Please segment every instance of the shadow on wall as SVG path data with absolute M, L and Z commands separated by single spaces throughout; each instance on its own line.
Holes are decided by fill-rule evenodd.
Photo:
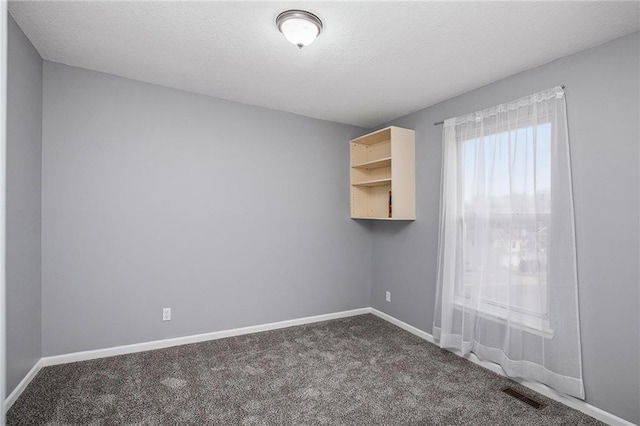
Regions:
M 382 220 L 380 221 L 376 221 L 374 225 L 376 233 L 376 235 L 394 235 L 394 236 L 406 234 L 415 225 L 415 221 L 392 221 L 394 220 L 386 221 Z

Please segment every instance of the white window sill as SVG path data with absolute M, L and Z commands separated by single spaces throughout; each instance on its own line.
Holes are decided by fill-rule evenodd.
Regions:
M 477 308 L 469 306 L 462 300 L 456 299 L 454 303 L 455 308 L 459 310 L 463 310 L 476 313 L 480 317 L 502 324 L 508 325 L 513 328 L 517 329 L 549 339 L 553 337 L 554 331 L 550 328 L 549 321 L 536 316 L 518 312 L 509 312 L 504 308 L 487 303 L 483 303 Z

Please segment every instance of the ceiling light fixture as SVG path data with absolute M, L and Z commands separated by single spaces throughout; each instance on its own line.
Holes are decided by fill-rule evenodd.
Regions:
M 279 14 L 276 19 L 276 24 L 280 32 L 286 37 L 288 41 L 297 46 L 301 49 L 306 46 L 312 43 L 320 33 L 323 27 L 322 21 L 315 15 L 309 12 L 301 10 L 288 10 Z

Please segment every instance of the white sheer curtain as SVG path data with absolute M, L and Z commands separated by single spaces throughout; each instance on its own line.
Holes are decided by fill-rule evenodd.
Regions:
M 479 358 L 500 364 L 507 375 L 541 382 L 560 391 L 584 399 L 578 308 L 575 233 L 566 109 L 563 88 L 557 87 L 497 107 L 444 121 L 443 156 L 438 273 L 434 336 L 441 346 L 467 354 L 473 351 Z

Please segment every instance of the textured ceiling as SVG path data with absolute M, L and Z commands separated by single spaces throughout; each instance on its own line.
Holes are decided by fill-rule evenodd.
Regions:
M 333 121 L 371 127 L 513 74 L 640 29 L 639 2 L 228 2 L 117 2 L 95 1 L 71 2 L 46 1 L 42 2 L 9 2 L 9 11 L 44 59 L 212 96 Z M 277 31 L 274 21 L 279 12 L 290 8 L 302 8 L 317 14 L 324 21 L 324 31 L 313 44 L 300 51 Z

